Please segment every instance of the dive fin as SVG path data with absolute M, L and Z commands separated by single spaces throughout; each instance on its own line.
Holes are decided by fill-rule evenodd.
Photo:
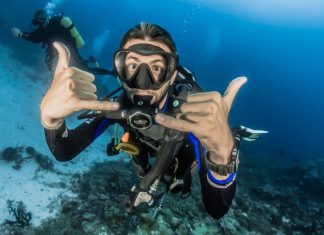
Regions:
M 250 128 L 245 127 L 241 125 L 237 130 L 242 139 L 248 141 L 254 141 L 262 135 L 268 133 L 268 131 L 264 130 L 254 130 Z

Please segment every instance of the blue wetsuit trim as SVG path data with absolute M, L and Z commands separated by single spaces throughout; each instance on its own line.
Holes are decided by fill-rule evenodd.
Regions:
M 236 173 L 234 172 L 229 175 L 226 179 L 222 180 L 217 179 L 212 175 L 210 170 L 209 169 L 207 174 L 209 179 L 214 183 L 218 185 L 222 185 L 223 186 L 227 185 L 232 182 L 235 178 L 236 177 Z
M 165 104 L 162 110 L 163 113 L 165 113 L 167 109 L 168 106 L 169 96 L 167 96 Z
M 199 142 L 197 138 L 191 133 L 189 133 L 188 136 L 191 141 L 193 144 L 195 149 L 195 153 L 198 166 L 198 171 L 200 170 L 201 166 L 201 161 L 199 147 Z
M 95 139 L 101 135 L 104 131 L 110 120 L 108 118 L 104 118 L 99 124 L 97 128 L 96 129 L 95 133 L 94 138 Z

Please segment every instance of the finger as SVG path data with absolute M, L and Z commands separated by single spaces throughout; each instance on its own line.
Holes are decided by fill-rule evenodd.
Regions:
M 211 111 L 208 108 L 208 102 L 204 101 L 205 102 L 193 102 L 183 103 L 180 108 L 181 112 L 186 113 L 190 112 L 195 113 L 206 113 Z
M 217 92 L 213 91 L 209 92 L 207 92 L 197 93 L 189 94 L 187 98 L 187 101 L 190 102 L 202 102 L 206 101 L 213 100 L 221 98 L 221 94 Z
M 155 121 L 159 123 L 160 125 L 176 130 L 184 132 L 192 132 L 192 129 L 193 131 L 195 126 L 194 124 L 189 122 L 182 119 L 176 119 L 172 117 L 161 114 L 157 114 L 155 117 Z
M 88 92 L 79 90 L 77 90 L 76 92 L 75 90 L 75 94 L 79 99 L 86 100 L 97 100 L 97 95 L 93 93 Z
M 92 83 L 83 81 L 81 80 L 77 81 L 75 81 L 75 86 L 74 86 L 76 90 L 78 90 L 91 93 L 95 93 L 97 90 L 96 86 Z
M 81 100 L 78 105 L 79 107 L 79 109 L 98 110 L 118 110 L 120 106 L 119 107 L 119 103 L 115 102 L 102 101 L 92 100 Z
M 92 84 L 94 86 L 92 83 L 95 78 L 92 74 L 86 72 L 74 67 L 69 67 L 66 69 L 64 69 L 61 75 L 56 77 L 55 78 L 54 82 L 51 84 L 58 84 L 58 81 L 60 81 L 64 82 L 68 79 L 72 79 L 73 81 L 77 83 L 82 82 L 86 84 Z
M 92 74 L 88 72 L 87 72 L 75 67 L 70 67 L 74 70 L 73 77 L 78 79 L 81 80 L 88 82 L 93 82 L 95 80 L 95 76 Z
M 65 69 L 61 72 L 60 76 L 55 76 L 54 78 L 54 82 L 53 80 L 52 87 L 55 84 L 60 84 L 66 82 L 66 80 L 71 79 L 73 76 L 75 72 L 75 70 L 73 68 L 69 67 Z
M 205 113 L 179 113 L 181 114 L 177 115 L 177 119 L 181 119 L 194 123 L 205 123 L 205 117 L 206 117 L 209 115 Z
M 247 78 L 245 77 L 238 77 L 231 81 L 231 82 L 227 88 L 223 96 L 224 103 L 226 104 L 228 111 L 230 110 L 234 99 L 237 93 L 241 87 L 241 86 L 247 82 Z
M 56 42 L 53 43 L 53 45 L 56 49 L 58 53 L 58 60 L 55 71 L 54 75 L 54 79 L 55 78 L 57 74 L 63 72 L 64 70 L 64 69 L 68 68 L 70 59 L 70 52 L 68 48 L 62 43 L 56 41 Z

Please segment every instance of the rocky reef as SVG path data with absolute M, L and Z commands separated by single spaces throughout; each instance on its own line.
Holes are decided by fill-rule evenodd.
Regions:
M 213 234 L 321 234 L 324 226 L 323 214 L 324 210 L 322 197 L 324 190 L 323 184 L 324 174 L 320 169 L 324 169 L 324 160 L 311 161 L 303 165 L 289 167 L 285 169 L 274 164 L 267 164 L 267 160 L 261 160 L 253 165 L 247 161 L 242 161 L 238 184 L 237 193 L 230 211 L 222 220 L 215 221 L 204 211 L 200 195 L 200 188 L 197 174 L 193 183 L 192 194 L 188 199 L 183 200 L 177 195 L 167 195 L 165 202 L 157 220 L 153 220 L 153 209 L 139 211 L 133 214 L 126 213 L 121 204 L 124 197 L 136 181 L 136 177 L 130 164 L 122 161 L 102 164 L 95 166 L 86 174 L 82 176 L 75 176 L 74 188 L 79 197 L 67 199 L 62 202 L 62 212 L 60 219 L 47 221 L 38 231 L 46 232 L 51 227 L 57 229 L 63 218 L 67 227 L 61 226 L 62 230 L 57 234 L 65 234 L 68 228 L 68 234 Z M 261 168 L 268 165 L 271 169 Z
M 282 166 L 281 161 L 276 161 L 266 156 L 259 156 L 257 162 L 251 155 L 241 156 L 241 163 L 238 178 L 237 192 L 232 207 L 227 215 L 218 221 L 213 220 L 204 210 L 201 199 L 198 175 L 194 175 L 191 197 L 182 200 L 179 195 L 166 194 L 163 206 L 156 219 L 152 218 L 155 208 L 141 208 L 133 213 L 127 213 L 121 204 L 124 198 L 138 179 L 131 163 L 122 159 L 96 164 L 84 174 L 74 174 L 69 184 L 76 197 L 63 196 L 58 202 L 59 212 L 56 217 L 45 220 L 40 226 L 26 229 L 27 234 L 41 235 L 46 234 L 64 235 L 105 234 L 228 234 L 291 234 L 297 235 L 302 234 L 316 235 L 324 231 L 324 205 L 323 201 L 324 187 L 324 159 L 314 159 L 293 164 Z M 46 170 L 53 169 L 47 165 Z M 27 151 L 27 148 L 18 151 Z M 7 156 L 2 153 L 3 159 Z M 27 152 L 33 152 L 30 148 Z

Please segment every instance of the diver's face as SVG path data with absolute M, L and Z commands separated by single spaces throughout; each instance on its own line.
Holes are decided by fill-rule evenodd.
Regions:
M 160 82 L 161 78 L 164 74 L 167 66 L 166 63 L 165 59 L 160 55 L 155 54 L 155 55 L 144 56 L 133 52 L 129 52 L 131 53 L 128 53 L 126 58 L 125 61 L 125 70 L 127 79 L 130 79 L 134 74 L 142 63 L 147 64 L 153 76 L 152 76 L 155 82 Z
M 127 56 L 125 60 L 125 69 L 126 77 L 129 78 L 136 72 L 141 64 L 146 64 L 151 72 L 152 77 L 155 82 L 159 82 L 164 75 L 167 68 L 166 62 L 163 56 L 157 54 L 151 55 L 141 55 L 136 53 L 130 52 Z M 140 96 L 151 96 L 152 98 L 150 102 L 151 105 L 158 101 L 163 102 L 169 87 L 173 82 L 176 76 L 176 72 L 175 71 L 170 80 L 166 82 L 163 86 L 156 90 L 150 89 L 129 88 L 123 81 L 123 86 L 125 89 L 129 98 L 133 101 L 133 98 L 135 95 Z M 166 52 L 172 53 L 171 51 L 165 44 L 147 39 L 134 39 L 127 42 L 123 48 L 126 49 L 133 45 L 137 44 L 141 44 L 145 43 L 160 47 Z
M 34 18 L 32 21 L 32 23 L 34 26 L 43 27 L 45 26 L 47 19 L 46 17 L 36 17 L 38 18 Z

